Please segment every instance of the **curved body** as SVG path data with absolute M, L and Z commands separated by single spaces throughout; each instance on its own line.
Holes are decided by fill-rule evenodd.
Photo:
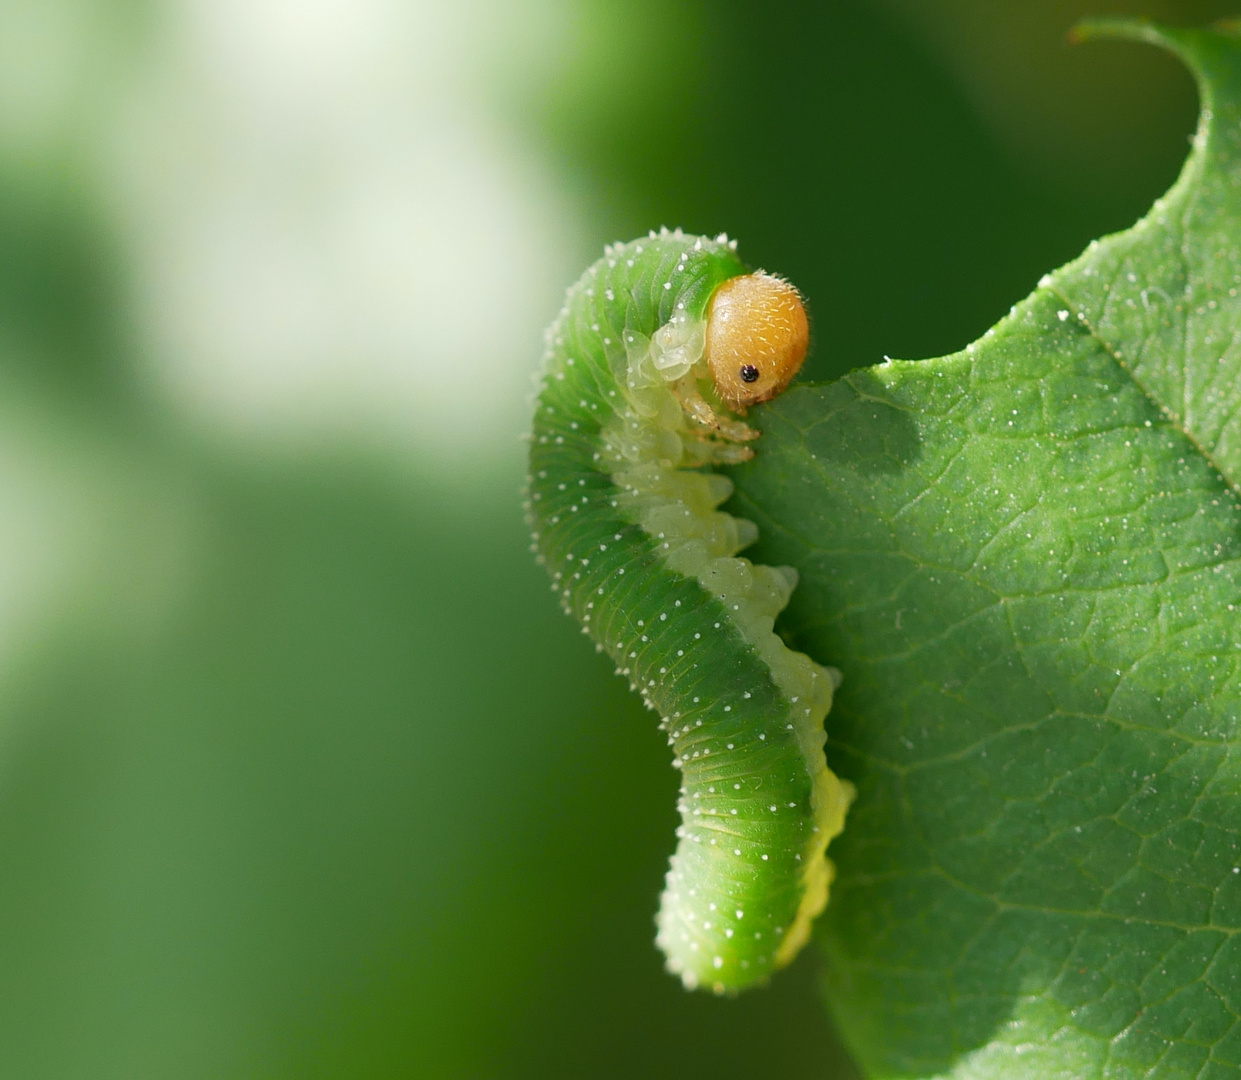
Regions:
M 613 247 L 569 290 L 565 307 L 549 331 L 546 366 L 537 403 L 530 454 L 529 508 L 535 543 L 565 610 L 574 615 L 660 717 L 682 774 L 679 839 L 659 911 L 657 942 L 686 985 L 730 992 L 762 980 L 797 954 L 826 899 L 832 871 L 824 849 L 841 827 L 852 790 L 826 769 L 823 724 L 837 675 L 784 645 L 771 628 L 796 582 L 793 570 L 754 565 L 736 554 L 758 535 L 753 525 L 716 510 L 732 491 L 730 480 L 701 467 L 746 455 L 692 418 L 678 390 L 701 378 L 711 393 L 703 355 L 708 307 L 718 285 L 748 272 L 729 243 L 676 232 Z M 730 420 L 724 430 L 738 430 L 756 434 Z

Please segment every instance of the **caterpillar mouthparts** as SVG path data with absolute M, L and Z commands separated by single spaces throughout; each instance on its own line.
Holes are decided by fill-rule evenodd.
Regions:
M 657 918 L 657 942 L 684 985 L 731 993 L 763 981 L 798 954 L 827 898 L 833 870 L 825 849 L 841 829 L 854 790 L 825 764 L 823 725 L 839 675 L 786 646 L 772 628 L 797 582 L 794 569 L 754 564 L 736 554 L 757 538 L 756 526 L 717 509 L 733 492 L 730 479 L 702 467 L 745 460 L 758 433 L 739 418 L 748 406 L 769 400 L 786 388 L 806 357 L 809 335 L 804 305 L 794 286 L 761 271 L 751 273 L 737 257 L 735 241 L 666 231 L 611 248 L 569 289 L 564 308 L 548 331 L 545 369 L 534 418 L 527 506 L 536 548 L 566 612 L 573 614 L 660 718 L 682 777 L 678 839 Z

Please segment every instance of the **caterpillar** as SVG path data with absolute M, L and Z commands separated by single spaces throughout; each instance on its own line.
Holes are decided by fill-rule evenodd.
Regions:
M 729 994 L 763 981 L 798 954 L 826 900 L 834 870 L 824 851 L 841 829 L 854 790 L 826 766 L 824 722 L 839 675 L 786 646 L 772 628 L 797 582 L 792 568 L 755 565 L 736 554 L 757 538 L 756 526 L 719 510 L 733 484 L 709 467 L 748 459 L 758 433 L 743 421 L 746 409 L 781 392 L 797 372 L 808 350 L 808 320 L 798 291 L 775 275 L 749 271 L 736 254 L 736 241 L 665 231 L 609 248 L 567 292 L 564 307 L 549 330 L 530 444 L 526 507 L 537 558 L 546 565 L 560 601 L 660 717 L 682 778 L 678 804 L 681 820 L 656 921 L 658 946 L 685 986 Z

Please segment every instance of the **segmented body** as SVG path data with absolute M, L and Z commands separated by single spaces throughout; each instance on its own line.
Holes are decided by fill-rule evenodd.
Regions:
M 700 467 L 730 457 L 735 447 L 691 421 L 672 387 L 707 372 L 701 360 L 709 301 L 720 282 L 748 272 L 728 242 L 677 233 L 612 247 L 569 291 L 565 307 L 551 329 L 530 451 L 529 508 L 535 543 L 561 601 L 659 714 L 683 777 L 679 807 L 682 819 L 657 922 L 657 941 L 685 984 L 729 992 L 760 981 L 795 955 L 826 900 L 832 869 L 823 852 L 841 825 L 852 791 L 826 768 L 823 723 L 837 675 L 784 645 L 771 628 L 797 580 L 792 570 L 755 565 L 735 555 L 758 536 L 753 525 L 717 510 L 732 491 L 731 481 Z

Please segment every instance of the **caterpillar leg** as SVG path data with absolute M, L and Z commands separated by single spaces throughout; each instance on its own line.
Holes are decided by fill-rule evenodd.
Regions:
M 716 433 L 722 438 L 734 442 L 745 442 L 758 438 L 761 432 L 740 421 L 733 420 L 719 416 L 706 400 L 702 397 L 691 375 L 672 384 L 671 389 L 681 407 L 693 420 Z
M 695 437 L 702 443 L 707 463 L 714 464 L 737 464 L 754 458 L 754 449 L 750 446 L 714 436 L 714 432 L 698 431 Z

